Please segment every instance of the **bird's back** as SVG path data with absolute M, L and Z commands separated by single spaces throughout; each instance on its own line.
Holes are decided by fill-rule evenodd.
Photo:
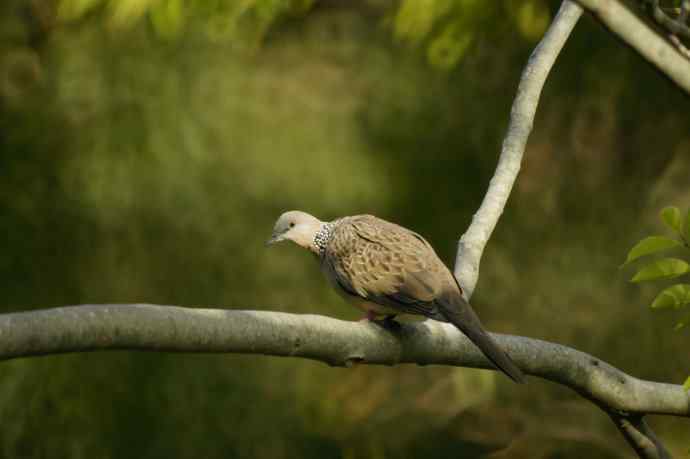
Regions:
M 331 235 L 322 255 L 322 265 L 327 275 L 333 277 L 337 285 L 348 293 L 383 305 L 396 307 L 402 313 L 422 314 L 431 317 L 438 317 L 433 302 L 445 290 L 458 288 L 450 273 L 425 239 L 419 235 L 403 227 L 370 215 L 359 215 L 341 219 L 334 222 Z

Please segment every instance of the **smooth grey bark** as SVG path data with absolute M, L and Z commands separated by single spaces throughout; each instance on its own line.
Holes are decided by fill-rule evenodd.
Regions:
M 474 215 L 471 224 L 458 242 L 454 272 L 468 300 L 472 296 L 478 279 L 481 257 L 485 247 L 504 209 L 519 171 L 524 151 L 533 126 L 533 122 L 543 86 L 556 59 L 581 15 L 583 10 L 577 3 L 565 0 L 544 36 L 531 55 L 523 72 L 511 110 L 510 120 L 496 169 L 479 209 Z
M 263 311 L 200 309 L 144 304 L 72 306 L 0 315 L 0 360 L 62 353 L 104 350 L 131 350 L 172 352 L 237 353 L 300 357 L 319 361 L 335 366 L 348 366 L 359 363 L 386 365 L 409 363 L 424 365 L 437 364 L 492 369 L 491 365 L 475 345 L 452 325 L 431 320 L 407 324 L 391 329 L 375 323 L 349 322 L 322 316 Z M 499 344 L 525 373 L 568 386 L 586 398 L 612 411 L 633 414 L 658 414 L 690 417 L 690 395 L 681 386 L 637 379 L 590 355 L 561 345 L 524 337 L 493 334 Z
M 576 1 L 589 11 L 607 28 L 640 54 L 644 58 L 669 78 L 686 93 L 690 95 L 690 60 L 669 41 L 664 38 L 638 17 L 618 0 L 578 0 Z

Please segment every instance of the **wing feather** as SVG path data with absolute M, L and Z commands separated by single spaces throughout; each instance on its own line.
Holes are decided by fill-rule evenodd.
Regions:
M 428 243 L 419 235 L 404 228 L 369 215 L 346 218 L 338 224 L 329 243 L 324 257 L 324 261 L 334 280 L 348 294 L 355 295 L 370 301 L 399 310 L 403 313 L 417 314 L 437 318 L 439 315 L 434 301 L 443 289 L 442 276 L 436 275 L 440 269 L 447 270 Z

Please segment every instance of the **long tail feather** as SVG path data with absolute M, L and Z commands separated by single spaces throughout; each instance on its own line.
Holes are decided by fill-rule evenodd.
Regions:
M 496 367 L 510 378 L 517 383 L 525 383 L 525 377 L 523 373 L 516 365 L 503 349 L 501 349 L 498 345 L 484 329 L 479 319 L 467 301 L 457 292 L 450 292 L 436 300 L 440 313 L 468 337 Z

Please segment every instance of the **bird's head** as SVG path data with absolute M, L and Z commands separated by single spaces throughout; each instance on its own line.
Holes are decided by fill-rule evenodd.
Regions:
M 300 211 L 289 211 L 282 214 L 275 223 L 271 238 L 266 243 L 267 246 L 279 242 L 287 240 L 291 241 L 302 247 L 306 248 L 315 253 L 318 253 L 318 249 L 315 245 L 314 240 L 315 235 L 321 228 L 324 223 L 311 215 Z

